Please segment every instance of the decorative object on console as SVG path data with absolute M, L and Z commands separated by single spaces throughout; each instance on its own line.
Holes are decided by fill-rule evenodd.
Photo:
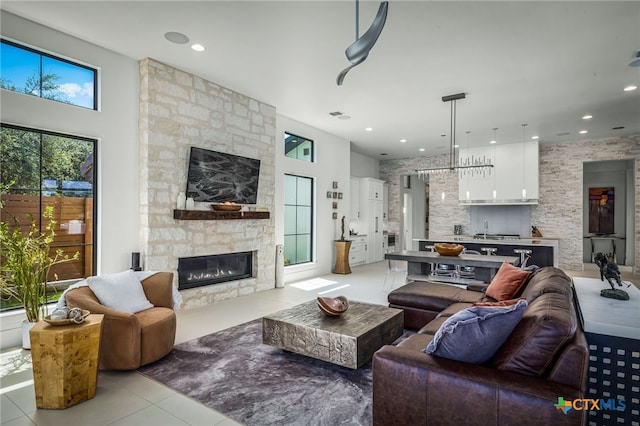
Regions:
M 131 261 L 131 269 L 134 271 L 141 271 L 142 269 L 140 265 L 140 253 L 138 252 L 132 252 Z
M 345 216 L 343 216 L 341 220 L 341 236 L 340 240 L 343 241 L 345 241 L 344 235 L 345 227 Z
M 51 315 L 44 316 L 44 321 L 51 325 L 58 326 L 62 325 L 79 324 L 83 323 L 90 313 L 88 310 L 84 310 L 79 308 L 74 308 L 70 309 L 65 308 L 54 310 Z
M 359 0 L 356 0 L 356 15 L 355 30 L 356 40 L 345 49 L 345 54 L 351 65 L 340 72 L 336 80 L 338 86 L 341 86 L 347 73 L 354 67 L 358 65 L 364 61 L 375 44 L 385 25 L 388 9 L 388 1 L 381 2 L 378 11 L 370 28 L 364 33 L 362 37 L 359 36 Z
M 226 202 L 227 203 L 219 204 L 213 204 L 212 203 L 211 208 L 216 211 L 237 211 L 241 210 L 243 206 L 239 204 L 232 203 Z
M 526 299 L 520 299 L 515 304 L 504 306 L 472 306 L 456 313 L 447 319 L 439 328 L 431 341 L 423 351 L 425 353 L 459 361 L 477 364 L 481 364 L 490 360 L 504 343 L 521 320 L 525 310 L 528 305 Z
M 195 203 L 193 198 L 192 197 L 188 197 L 185 204 L 185 209 L 188 210 L 193 210 L 195 207 Z
M 486 290 L 486 295 L 500 301 L 513 299 L 518 293 L 532 273 L 528 271 L 523 270 L 508 263 L 504 262 L 489 285 Z
M 333 297 L 335 298 L 323 297 L 317 297 L 317 303 L 321 311 L 328 316 L 338 316 L 347 311 L 349 307 L 349 303 L 347 298 L 343 296 Z
M 186 196 L 184 192 L 179 192 L 177 199 L 176 208 L 179 210 L 184 210 L 186 206 Z
M 616 289 L 614 286 L 614 280 L 621 288 L 623 285 L 620 276 L 619 268 L 617 264 L 609 261 L 603 253 L 597 253 L 595 257 L 595 264 L 599 267 L 601 280 L 602 282 L 606 278 L 612 289 L 603 289 L 600 294 L 602 297 L 621 300 L 629 300 L 629 294 L 625 291 L 621 289 Z M 631 286 L 627 283 L 627 287 Z
M 435 249 L 441 256 L 457 256 L 461 254 L 464 249 L 464 246 L 458 244 L 442 243 L 437 243 L 433 245 Z

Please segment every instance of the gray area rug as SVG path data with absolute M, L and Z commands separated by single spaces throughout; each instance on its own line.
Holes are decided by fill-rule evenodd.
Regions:
M 359 369 L 354 370 L 324 362 L 262 344 L 262 320 L 259 319 L 176 345 L 171 353 L 161 360 L 140 368 L 139 372 L 222 413 L 245 425 L 370 425 L 372 421 L 372 374 L 370 362 Z

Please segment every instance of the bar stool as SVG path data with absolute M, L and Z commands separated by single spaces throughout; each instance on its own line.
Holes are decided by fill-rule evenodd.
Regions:
M 514 249 L 514 253 L 520 255 L 520 268 L 525 268 L 526 264 L 529 259 L 532 252 L 532 250 L 528 249 Z
M 437 275 L 436 266 L 436 264 L 435 263 L 431 263 L 429 264 L 430 270 L 430 275 L 433 276 Z M 435 252 L 435 246 L 433 245 L 428 245 L 426 246 L 425 247 L 426 251 L 431 252 Z
M 467 279 L 475 279 L 475 267 L 471 266 L 463 265 L 456 265 L 456 273 L 457 277 Z M 481 253 L 475 250 L 470 250 L 464 249 L 462 254 L 469 254 L 480 255 Z
M 480 249 L 483 252 L 487 255 L 496 255 L 497 249 L 498 248 L 492 247 L 484 247 Z

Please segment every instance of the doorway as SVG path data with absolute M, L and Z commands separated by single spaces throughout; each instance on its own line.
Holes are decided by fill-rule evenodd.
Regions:
M 619 265 L 632 265 L 635 257 L 634 238 L 635 221 L 634 168 L 634 160 L 612 160 L 584 162 L 583 173 L 583 262 L 593 264 L 595 253 L 603 253 Z
M 400 197 L 402 201 L 400 220 L 400 226 L 401 246 L 403 250 L 417 250 L 418 246 L 416 239 L 424 239 L 428 238 L 428 200 L 429 196 L 428 189 L 428 183 L 418 178 L 418 175 L 402 175 L 400 185 L 401 190 Z

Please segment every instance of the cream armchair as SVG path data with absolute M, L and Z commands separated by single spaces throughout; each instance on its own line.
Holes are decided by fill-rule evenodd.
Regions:
M 80 287 L 69 291 L 66 296 L 66 303 L 70 308 L 77 307 L 88 310 L 92 313 L 104 315 L 100 348 L 99 369 L 104 370 L 132 370 L 155 361 L 167 355 L 174 347 L 176 328 L 176 317 L 173 307 L 173 273 L 159 272 L 141 281 L 145 295 L 154 307 L 135 313 L 129 313 L 110 308 L 101 304 L 96 296 L 88 286 Z

